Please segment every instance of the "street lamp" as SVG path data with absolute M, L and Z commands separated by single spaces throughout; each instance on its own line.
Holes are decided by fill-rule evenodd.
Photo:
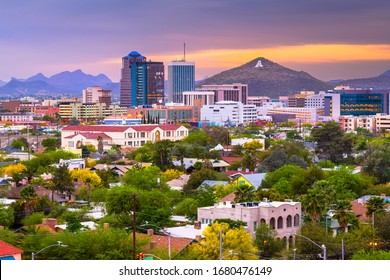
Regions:
M 323 256 L 320 257 L 324 260 L 327 260 L 327 255 L 326 246 L 324 244 L 320 245 L 315 242 L 307 237 L 299 234 L 293 233 L 291 233 L 292 235 L 299 236 L 309 241 L 315 245 L 323 250 Z M 295 254 L 295 251 L 294 252 Z
M 153 224 L 149 224 L 147 221 L 146 224 L 142 224 L 141 226 L 153 226 L 161 230 L 161 231 L 164 235 L 168 236 L 168 255 L 170 261 L 171 259 L 171 233 L 166 231 L 165 229 Z
M 53 244 L 46 247 L 45 247 L 36 253 L 32 252 L 31 255 L 32 256 L 32 260 L 35 260 L 35 256 L 41 252 L 51 247 L 55 247 L 59 246 L 61 247 L 65 247 L 68 245 L 64 245 L 61 241 L 57 241 L 57 244 Z

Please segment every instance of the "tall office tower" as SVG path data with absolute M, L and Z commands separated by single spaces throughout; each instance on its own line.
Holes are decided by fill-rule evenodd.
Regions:
M 224 101 L 233 101 L 240 102 L 244 104 L 247 104 L 248 94 L 248 84 L 234 83 L 233 84 L 215 85 L 202 85 L 198 90 L 214 91 L 215 93 L 215 102 Z
M 195 64 L 192 62 L 187 62 L 184 60 L 180 61 L 173 61 L 168 64 L 168 101 L 176 103 L 183 103 L 183 92 L 188 91 L 193 91 L 195 88 Z
M 164 66 L 162 62 L 155 62 L 147 61 L 145 57 L 140 54 L 136 51 L 132 51 L 126 56 L 122 58 L 122 65 L 120 85 L 120 106 L 133 107 L 141 105 L 150 105 L 154 103 L 160 103 L 164 97 Z

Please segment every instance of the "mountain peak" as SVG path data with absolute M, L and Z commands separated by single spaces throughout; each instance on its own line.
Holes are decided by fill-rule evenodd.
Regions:
M 248 84 L 248 89 L 249 95 L 261 96 L 262 95 L 268 96 L 272 98 L 276 98 L 281 95 L 289 95 L 304 90 L 311 90 L 318 91 L 331 89 L 332 87 L 328 84 L 315 78 L 307 73 L 302 71 L 296 71 L 283 66 L 263 57 L 258 57 L 238 67 L 224 71 L 201 82 L 200 85 L 211 84 L 226 84 L 239 83 Z
M 378 76 L 383 77 L 390 77 L 390 69 L 386 71 L 380 75 Z

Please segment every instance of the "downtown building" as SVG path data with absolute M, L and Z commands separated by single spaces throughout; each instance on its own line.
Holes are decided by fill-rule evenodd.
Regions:
M 126 107 L 132 107 L 156 104 L 161 104 L 164 100 L 164 64 L 161 62 L 157 62 L 147 61 L 146 57 L 136 51 L 132 51 L 126 56 L 122 57 L 122 64 L 120 84 L 120 105 Z
M 179 61 L 173 61 L 168 64 L 168 97 L 167 95 L 168 102 L 179 103 L 183 103 L 183 92 L 193 91 L 195 88 L 195 64 L 192 62 L 187 62 L 184 60 Z
M 232 101 L 239 102 L 244 104 L 248 104 L 248 84 L 234 83 L 233 84 L 215 85 L 203 85 L 199 88 L 196 89 L 199 91 L 212 91 L 215 93 L 214 96 L 214 102 L 227 101 Z

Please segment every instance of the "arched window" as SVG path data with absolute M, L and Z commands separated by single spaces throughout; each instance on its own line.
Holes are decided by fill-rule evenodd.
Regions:
M 292 227 L 292 219 L 291 215 L 288 215 L 287 218 L 286 223 L 286 227 Z
M 294 217 L 294 226 L 296 227 L 300 225 L 300 223 L 299 219 L 300 219 L 298 214 L 297 213 Z
M 275 218 L 271 218 L 270 221 L 270 227 L 271 229 L 275 229 Z
M 266 223 L 265 219 L 261 219 L 260 222 L 261 224 L 265 223 L 264 224 Z
M 283 228 L 283 219 L 280 215 L 280 217 L 278 217 L 277 226 L 278 230 L 279 229 Z

